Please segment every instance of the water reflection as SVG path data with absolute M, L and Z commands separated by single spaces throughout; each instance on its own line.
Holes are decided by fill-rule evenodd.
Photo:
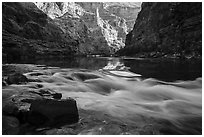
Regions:
M 176 60 L 166 60 L 160 59 L 154 60 L 124 60 L 124 62 L 125 66 L 130 67 L 130 71 L 142 74 L 144 78 L 149 78 L 149 77 L 167 81 L 184 80 L 193 80 L 197 78 L 198 77 L 202 77 L 202 61 L 200 60 Z
M 58 67 L 65 68 L 79 68 L 95 70 L 103 69 L 110 70 L 128 70 L 137 74 L 141 74 L 144 78 L 155 78 L 161 80 L 167 81 L 184 80 L 193 80 L 199 77 L 202 77 L 202 60 L 183 60 L 161 59 L 150 59 L 130 58 L 126 58 L 104 57 L 81 57 L 63 58 L 59 58 L 53 57 L 51 58 L 27 59 L 21 60 L 3 60 L 3 63 L 15 63 L 36 64 L 45 65 Z

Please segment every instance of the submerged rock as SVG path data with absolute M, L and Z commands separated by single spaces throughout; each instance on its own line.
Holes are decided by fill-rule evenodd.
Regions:
M 61 99 L 62 98 L 62 94 L 60 93 L 59 93 L 52 94 L 53 98 L 56 99 Z
M 7 80 L 6 80 L 8 84 L 18 84 L 28 82 L 28 81 L 27 77 L 22 74 L 18 73 L 14 73 L 16 74 L 12 74 L 8 76 Z

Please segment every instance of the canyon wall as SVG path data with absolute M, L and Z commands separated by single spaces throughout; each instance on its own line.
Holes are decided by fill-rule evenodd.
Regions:
M 56 22 L 60 28 L 65 31 L 71 32 L 73 39 L 77 40 L 79 44 L 78 49 L 78 54 L 101 54 L 108 55 L 112 54 L 116 51 L 123 47 L 124 47 L 125 37 L 128 32 L 133 26 L 135 22 L 132 22 L 133 18 L 136 19 L 137 14 L 140 9 L 140 3 L 114 3 L 92 2 L 55 2 L 49 3 L 43 2 L 35 2 L 36 6 L 40 9 Z
M 23 57 L 47 56 L 52 55 L 72 55 L 76 53 L 76 49 L 78 44 L 76 40 L 72 38 L 69 34 L 65 34 L 61 28 L 57 26 L 55 22 L 44 13 L 36 7 L 35 3 L 31 3 L 7 2 L 3 2 L 2 5 L 2 47 L 3 59 L 19 59 Z
M 10 58 L 21 58 L 21 56 L 51 56 L 55 55 L 59 56 L 80 55 L 94 54 L 107 55 L 113 54 L 122 47 L 124 47 L 125 37 L 129 30 L 133 27 L 134 23 L 132 20 L 136 19 L 137 14 L 140 9 L 140 3 L 114 3 L 92 2 L 37 2 L 33 3 L 25 2 L 13 2 L 9 3 L 5 2 L 2 5 L 2 37 L 3 57 Z
M 137 17 L 133 30 L 128 33 L 126 37 L 126 43 L 125 41 L 126 46 L 117 53 L 120 55 L 124 55 L 135 56 L 139 55 L 141 57 L 166 57 L 170 56 L 179 57 L 200 57 L 202 54 L 202 3 L 196 2 L 195 3 L 191 2 L 180 2 L 182 3 L 176 2 L 171 3 L 165 2 L 166 3 L 158 2 L 148 3 L 144 2 L 146 3 L 142 3 L 142 8 Z

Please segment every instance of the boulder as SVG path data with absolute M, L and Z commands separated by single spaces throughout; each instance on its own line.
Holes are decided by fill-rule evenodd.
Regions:
M 44 86 L 40 84 L 36 84 L 37 89 L 38 88 L 42 88 Z
M 52 94 L 52 97 L 55 99 L 61 99 L 62 98 L 62 94 L 60 93 L 54 93 L 56 94 Z
M 28 100 L 43 99 L 43 97 L 39 95 L 35 94 L 25 91 L 20 91 L 10 88 L 12 89 L 3 89 L 2 92 L 2 114 L 4 115 L 16 117 L 20 122 L 21 123 L 25 123 L 27 118 L 26 119 L 28 110 L 29 112 L 30 104 Z
M 55 126 L 67 124 L 71 124 L 77 122 L 78 122 L 79 118 L 78 111 L 76 103 L 76 101 L 72 99 L 57 100 L 49 99 L 45 99 L 43 100 L 35 100 L 31 101 L 30 112 L 29 110 L 28 118 L 28 122 L 33 125 L 40 126 Z
M 9 75 L 7 79 L 7 83 L 10 84 L 18 84 L 28 82 L 28 81 L 27 77 L 22 74 L 18 73 L 14 73 L 14 74 Z

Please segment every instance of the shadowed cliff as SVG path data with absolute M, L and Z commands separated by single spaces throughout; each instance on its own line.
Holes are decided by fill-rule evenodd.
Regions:
M 119 49 L 124 46 L 124 42 L 125 36 L 134 23 L 132 18 L 136 18 L 137 13 L 140 9 L 140 4 L 123 3 L 92 3 L 56 2 L 49 2 L 41 3 L 43 2 L 29 3 L 16 2 L 8 3 L 4 2 L 2 5 L 3 39 L 2 37 L 3 45 L 3 59 L 21 59 L 26 57 L 53 56 L 87 55 L 92 54 L 108 55 L 112 54 Z
M 8 58 L 21 58 L 24 56 L 31 56 L 31 57 L 43 55 L 47 56 L 52 55 L 71 55 L 75 53 L 75 49 L 77 46 L 77 41 L 76 41 L 64 33 L 48 16 L 41 11 L 32 3 L 14 3 L 8 2 L 10 3 L 2 3 L 2 39 L 3 57 Z
M 117 53 L 120 55 L 127 55 L 145 57 L 169 57 L 169 56 L 182 58 L 185 57 L 189 58 L 194 57 L 200 57 L 202 53 L 201 54 L 202 48 L 202 3 L 194 2 L 196 3 L 189 3 L 185 2 L 177 3 L 159 3 L 155 2 L 153 3 L 143 3 L 141 12 L 139 13 L 137 18 L 133 29 L 126 37 L 126 43 L 125 41 L 126 46 Z

